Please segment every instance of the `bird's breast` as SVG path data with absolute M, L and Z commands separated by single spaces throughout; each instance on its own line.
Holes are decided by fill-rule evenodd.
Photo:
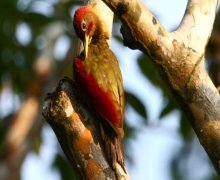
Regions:
M 114 98 L 112 91 L 106 91 L 106 89 L 99 85 L 99 84 L 95 78 L 94 73 L 93 75 L 93 70 L 87 68 L 91 68 L 92 67 L 87 67 L 80 58 L 76 58 L 74 61 L 74 77 L 79 87 L 81 92 L 85 93 L 88 98 L 89 96 L 89 100 L 99 114 L 113 125 L 119 127 L 121 124 L 121 115 L 119 111 L 118 110 L 118 105 Z

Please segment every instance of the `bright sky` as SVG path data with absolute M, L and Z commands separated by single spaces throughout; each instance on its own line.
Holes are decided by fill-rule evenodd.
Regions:
M 127 90 L 131 91 L 139 97 L 147 107 L 149 115 L 149 119 L 151 126 L 148 127 L 140 125 L 142 119 L 129 107 L 126 115 L 129 123 L 133 126 L 141 128 L 140 129 L 135 139 L 131 140 L 130 148 L 129 149 L 134 161 L 134 166 L 127 166 L 130 175 L 132 180 L 168 180 L 171 178 L 169 172 L 167 163 L 171 160 L 171 155 L 177 152 L 182 145 L 182 141 L 178 135 L 179 122 L 179 114 L 175 111 L 161 121 L 158 121 L 158 116 L 163 104 L 160 90 L 156 88 L 142 76 L 136 63 L 136 57 L 141 53 L 138 51 L 133 51 L 124 47 L 113 40 L 111 47 L 116 54 L 120 62 L 125 86 Z M 57 148 L 57 141 L 52 131 L 49 127 L 45 127 L 43 133 L 44 141 L 38 156 L 34 154 L 30 154 L 26 159 L 22 169 L 22 180 L 40 180 L 44 179 L 51 180 L 60 180 L 59 174 L 55 171 L 49 168 Z M 165 27 L 169 30 L 171 30 L 177 27 L 181 20 L 188 0 L 180 0 L 176 1 L 170 0 L 142 0 L 149 7 Z M 200 177 L 206 177 L 202 173 Z

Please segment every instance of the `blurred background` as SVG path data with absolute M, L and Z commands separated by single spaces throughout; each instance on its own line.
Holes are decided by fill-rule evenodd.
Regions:
M 72 61 L 76 52 L 76 37 L 72 25 L 72 17 L 76 8 L 83 4 L 81 0 L 0 0 L 0 140 L 0 180 L 40 180 L 44 179 L 51 180 L 65 180 L 74 179 L 74 175 L 62 151 L 52 130 L 42 117 L 43 102 L 45 95 L 56 87 L 60 79 L 64 76 L 72 77 Z M 146 179 L 151 180 L 168 180 L 172 179 L 195 180 L 210 180 L 219 179 L 211 163 L 176 101 L 163 82 L 156 68 L 149 58 L 138 50 L 131 50 L 123 46 L 120 30 L 121 22 L 115 16 L 113 30 L 113 37 L 111 47 L 118 58 L 123 76 L 126 93 L 126 121 L 125 130 L 126 135 L 124 143 L 126 154 L 126 165 L 132 180 Z M 179 0 L 177 4 L 171 0 L 142 0 L 169 31 L 175 30 L 181 21 L 187 4 L 187 0 Z M 207 68 L 216 86 L 220 86 L 220 12 L 218 12 L 211 39 L 207 47 Z

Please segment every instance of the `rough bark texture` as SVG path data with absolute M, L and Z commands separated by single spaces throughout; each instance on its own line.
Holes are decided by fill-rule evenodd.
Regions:
M 137 0 L 123 0 L 103 0 L 122 21 L 123 25 L 122 32 L 126 45 L 133 49 L 140 49 L 154 60 L 171 89 L 177 97 L 179 101 L 184 108 L 197 135 L 202 145 L 208 154 L 214 165 L 218 173 L 220 173 L 220 96 L 216 88 L 206 72 L 204 60 L 205 49 L 212 30 L 217 4 L 217 0 L 189 0 L 186 12 L 179 28 L 173 32 L 168 32 L 142 3 Z
M 99 120 L 91 110 L 82 101 L 80 97 L 80 93 L 77 88 L 73 81 L 64 79 L 60 81 L 59 85 L 56 90 L 52 94 L 48 94 L 47 99 L 46 97 L 43 113 L 43 115 L 47 121 L 53 129 L 56 135 L 63 150 L 70 162 L 78 179 L 101 180 L 110 178 L 111 179 L 128 179 L 127 175 L 123 173 L 125 172 L 119 167 L 117 168 L 118 172 L 114 172 L 107 162 L 105 156 L 104 151 L 104 145 L 98 132 L 99 132 L 97 123 Z

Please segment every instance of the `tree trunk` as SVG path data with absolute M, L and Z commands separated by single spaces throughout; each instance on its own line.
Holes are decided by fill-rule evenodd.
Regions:
M 126 45 L 133 49 L 139 49 L 151 57 L 152 60 L 156 63 L 167 83 L 184 109 L 202 145 L 208 154 L 213 163 L 214 166 L 220 175 L 220 95 L 207 73 L 204 63 L 204 59 L 205 49 L 211 33 L 216 12 L 218 0 L 189 0 L 187 8 L 183 19 L 178 29 L 172 32 L 168 32 L 141 2 L 137 0 L 130 1 L 126 0 L 122 1 L 118 0 L 103 0 L 121 20 L 123 23 L 122 32 L 125 44 Z

